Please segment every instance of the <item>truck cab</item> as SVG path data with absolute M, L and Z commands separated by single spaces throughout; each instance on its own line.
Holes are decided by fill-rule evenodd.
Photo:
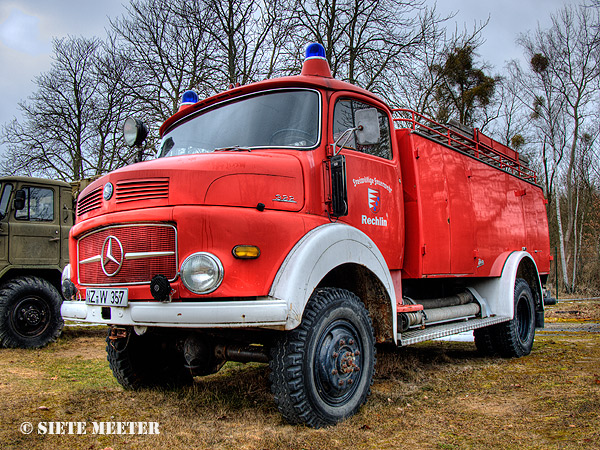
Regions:
M 68 263 L 68 234 L 73 222 L 73 197 L 70 184 L 62 182 L 30 177 L 2 177 L 0 181 L 0 343 L 6 347 L 40 347 L 57 338 L 62 329 L 63 321 L 60 314 L 61 297 L 60 292 L 62 270 Z

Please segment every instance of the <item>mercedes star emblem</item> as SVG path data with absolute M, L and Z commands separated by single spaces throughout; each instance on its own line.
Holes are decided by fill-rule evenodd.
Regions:
M 101 259 L 101 266 L 103 271 L 107 276 L 111 277 L 117 274 L 120 270 L 122 266 L 124 257 L 123 247 L 119 239 L 111 235 L 106 238 L 102 246 Z

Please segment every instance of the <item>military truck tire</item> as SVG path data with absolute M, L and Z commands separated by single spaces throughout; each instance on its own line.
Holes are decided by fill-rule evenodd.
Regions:
M 293 424 L 303 423 L 315 428 L 332 425 L 355 414 L 368 398 L 374 373 L 375 357 L 375 339 L 371 320 L 365 306 L 358 297 L 346 290 L 334 288 L 322 288 L 315 291 L 308 302 L 300 326 L 284 335 L 272 348 L 270 361 L 272 390 L 277 407 L 287 421 Z
M 126 389 L 137 390 L 147 388 L 175 388 L 192 384 L 193 378 L 189 370 L 184 367 L 185 361 L 182 352 L 175 348 L 175 343 L 161 336 L 149 333 L 139 336 L 130 329 L 126 337 L 112 340 L 109 335 L 106 340 L 107 344 L 106 348 L 109 365 L 117 381 Z
M 513 319 L 507 322 L 496 325 L 493 329 L 494 331 L 492 337 L 498 352 L 501 356 L 506 358 L 527 356 L 530 353 L 533 345 L 535 333 L 535 307 L 532 292 L 527 282 L 523 279 L 517 279 L 515 283 L 514 294 L 514 315 Z
M 17 348 L 40 348 L 56 340 L 59 336 L 63 328 L 64 322 L 60 313 L 62 298 L 58 291 L 46 280 L 31 275 L 10 280 L 0 287 L 0 343 L 2 347 Z

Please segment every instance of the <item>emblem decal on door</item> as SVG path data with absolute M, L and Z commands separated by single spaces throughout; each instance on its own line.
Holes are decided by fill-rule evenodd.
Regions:
M 368 188 L 368 199 L 369 209 L 375 214 L 379 212 L 381 204 L 381 199 L 379 191 L 374 189 Z

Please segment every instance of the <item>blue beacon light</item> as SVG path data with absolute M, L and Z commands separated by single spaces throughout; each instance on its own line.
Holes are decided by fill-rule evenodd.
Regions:
M 326 59 L 325 56 L 325 51 L 324 46 L 318 43 L 311 43 L 313 44 L 308 44 L 306 48 L 305 55 L 306 55 L 305 60 L 310 59 Z
M 183 94 L 182 98 L 181 105 L 191 105 L 197 103 L 199 99 L 198 95 L 195 91 L 189 90 Z
M 315 76 L 327 78 L 331 78 L 332 76 L 330 68 L 325 55 L 325 50 L 322 44 L 316 43 L 311 43 L 306 46 L 305 51 L 306 56 L 304 62 L 301 74 L 303 76 Z

